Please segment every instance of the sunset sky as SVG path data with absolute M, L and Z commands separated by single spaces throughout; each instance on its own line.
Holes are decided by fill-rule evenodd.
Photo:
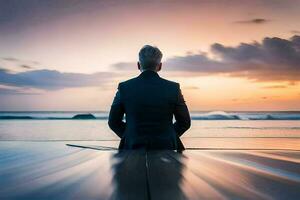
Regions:
M 109 110 L 118 83 L 139 74 L 136 64 L 140 48 L 146 44 L 154 45 L 160 48 L 163 53 L 163 68 L 159 75 L 165 78 L 180 82 L 183 93 L 190 110 L 300 110 L 300 0 L 229 0 L 167 1 L 121 1 L 39 0 L 0 0 L 0 110 Z

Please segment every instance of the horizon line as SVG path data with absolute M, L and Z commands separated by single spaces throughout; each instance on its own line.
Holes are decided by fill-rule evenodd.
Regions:
M 95 112 L 109 113 L 109 110 L 0 110 L 0 113 L 9 112 L 71 112 L 82 112 L 86 113 Z M 197 112 L 300 112 L 300 108 L 299 110 L 191 110 L 190 113 Z

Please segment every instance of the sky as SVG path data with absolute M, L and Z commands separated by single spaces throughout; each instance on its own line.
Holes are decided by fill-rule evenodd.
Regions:
M 179 82 L 187 104 L 192 111 L 236 110 L 264 111 L 275 110 L 300 110 L 300 0 L 230 0 L 144 1 L 116 0 L 112 1 L 54 0 L 0 0 L 0 110 L 5 111 L 53 110 L 58 111 L 109 110 L 119 82 L 140 75 L 136 65 L 139 50 L 146 44 L 155 45 L 163 51 L 163 68 L 159 75 L 164 78 Z

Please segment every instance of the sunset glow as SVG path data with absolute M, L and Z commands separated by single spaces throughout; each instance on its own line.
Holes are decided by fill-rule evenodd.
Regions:
M 152 44 L 158 46 L 164 54 L 161 76 L 179 82 L 187 103 L 191 110 L 300 110 L 300 12 L 300 1 L 267 1 L 263 0 L 245 1 L 204 1 L 129 1 L 48 1 L 22 1 L 17 4 L 0 2 L 0 110 L 108 110 L 117 87 L 118 83 L 139 74 L 136 64 L 138 51 L 145 44 Z

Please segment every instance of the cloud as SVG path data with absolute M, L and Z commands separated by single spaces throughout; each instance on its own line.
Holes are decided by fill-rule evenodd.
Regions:
M 236 46 L 225 46 L 219 43 L 211 44 L 211 51 L 216 59 L 209 58 L 205 53 L 194 54 L 192 55 L 178 56 L 167 59 L 164 63 L 164 70 L 171 72 L 179 72 L 183 73 L 188 72 L 194 76 L 209 74 L 225 74 L 231 76 L 244 77 L 256 81 L 287 81 L 291 83 L 300 81 L 300 36 L 296 35 L 289 39 L 284 39 L 276 37 L 271 38 L 267 37 L 260 42 L 255 41 L 251 43 L 241 43 Z M 114 67 L 123 70 L 133 69 L 133 63 L 118 63 L 112 66 Z
M 11 71 L 11 72 L 14 71 L 18 72 L 22 71 L 31 70 L 37 68 L 38 65 L 40 65 L 40 63 L 36 61 L 28 60 L 21 59 L 13 57 L 3 57 L 1 58 L 0 59 L 0 63 L 3 69 L 5 69 Z
M 108 72 L 100 72 L 91 74 L 73 73 L 64 73 L 54 70 L 49 70 L 43 69 L 45 70 L 34 70 L 12 74 L 4 70 L 0 71 L 0 84 L 9 86 L 34 88 L 48 90 L 54 90 L 73 87 L 81 87 L 96 86 L 100 86 L 111 81 L 115 74 Z
M 268 86 L 264 86 L 263 88 L 268 89 L 280 89 L 287 88 L 287 86 L 285 85 L 272 85 Z
M 264 24 L 269 22 L 272 21 L 267 19 L 261 18 L 256 18 L 248 20 L 235 21 L 235 23 L 244 24 Z
M 2 57 L 1 59 L 5 61 L 17 63 L 22 63 L 26 62 L 24 63 L 36 64 L 40 64 L 38 61 L 28 60 L 21 59 L 13 57 Z
M 233 69 L 228 65 L 222 62 L 215 60 L 213 60 L 207 57 L 206 54 L 201 53 L 201 54 L 190 55 L 182 56 L 178 56 L 168 59 L 165 64 L 165 68 L 171 71 L 187 71 L 192 72 L 211 73 L 224 73 L 229 72 Z M 202 66 L 201 70 L 199 70 L 199 66 Z
M 192 90 L 196 90 L 201 89 L 199 87 L 195 86 L 187 86 L 183 87 L 183 89 Z
M 3 88 L 0 88 L 0 95 L 39 95 L 40 93 L 35 92 L 31 92 L 23 91 L 19 88 L 20 89 Z
M 5 68 L 0 67 L 0 73 L 5 72 L 3 73 L 9 72 L 9 70 Z
M 93 1 L 81 1 L 59 0 L 46 0 L 42 1 L 38 0 L 29 0 L 25 1 L 13 0 L 2 0 L 0 3 L 0 32 L 7 33 L 16 32 L 34 27 L 57 20 L 74 15 L 74 13 L 83 13 L 100 12 L 107 9 L 107 8 L 119 6 L 127 6 L 130 4 L 137 4 L 137 2 L 124 1 L 120 0 L 106 1 L 97 0 Z
M 2 60 L 14 62 L 19 62 L 20 60 L 16 58 L 10 57 L 6 57 L 2 58 Z
M 300 76 L 300 36 L 296 35 L 289 39 L 284 39 L 276 37 L 271 38 L 267 37 L 263 39 L 261 43 L 256 42 L 250 43 L 242 43 L 235 47 L 231 47 L 225 46 L 221 44 L 216 43 L 211 46 L 212 52 L 219 56 L 224 64 L 229 64 L 235 67 L 234 68 L 230 75 L 244 76 L 259 81 L 270 81 L 274 80 L 291 81 L 300 81 L 299 74 Z
M 23 64 L 19 66 L 22 68 L 27 69 L 33 69 L 33 67 L 28 65 Z
M 118 62 L 120 63 L 116 63 L 111 66 L 115 68 L 117 69 L 124 70 L 132 70 L 137 69 L 137 63 L 135 62 Z
M 290 32 L 294 34 L 300 34 L 300 31 L 298 30 L 291 30 Z
M 185 72 L 191 72 L 207 74 L 208 73 L 224 73 L 232 71 L 231 66 L 230 66 L 219 61 L 213 60 L 207 57 L 205 53 L 200 53 L 202 54 L 189 54 L 185 56 L 177 56 L 167 59 L 165 63 L 163 65 L 164 70 L 176 72 L 176 71 Z M 118 63 L 114 64 L 111 66 L 119 70 L 136 70 L 136 63 L 134 62 L 120 62 Z M 200 65 L 201 66 L 201 70 L 199 70 Z

